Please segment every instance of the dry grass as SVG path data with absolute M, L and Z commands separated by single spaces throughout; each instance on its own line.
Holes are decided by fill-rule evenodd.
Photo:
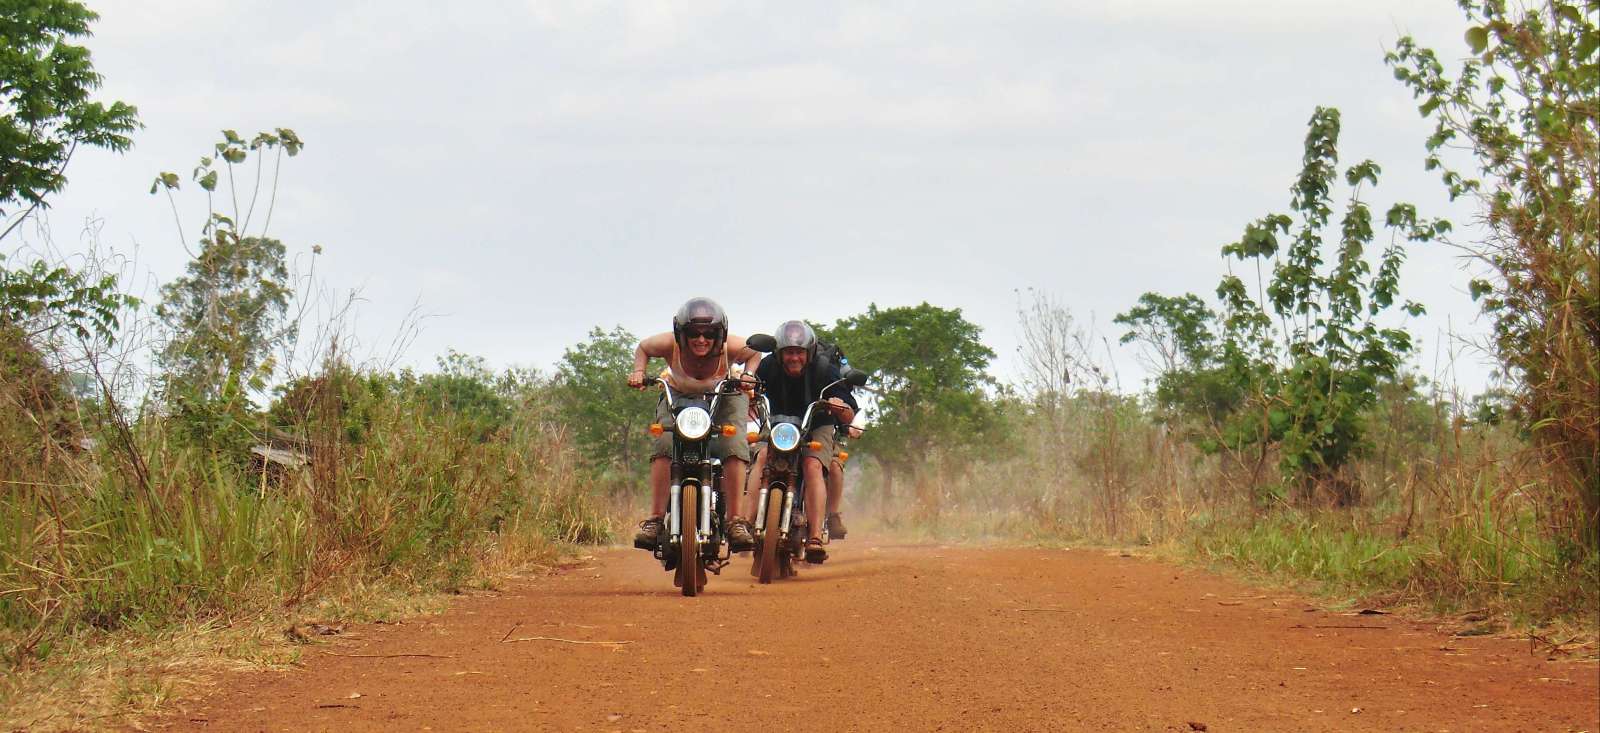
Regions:
M 341 380 L 322 379 L 324 401 L 298 429 L 307 435 L 312 464 L 303 470 L 273 470 L 189 437 L 195 431 L 156 411 L 117 420 L 84 408 L 86 433 L 98 439 L 93 451 L 72 450 L 46 428 L 33 394 L 18 394 L 19 379 L 0 384 L 0 429 L 52 460 L 6 461 L 0 501 L 0 728 L 77 729 L 127 724 L 225 670 L 289 664 L 297 653 L 281 633 L 293 621 L 359 621 L 441 607 L 442 594 L 491 585 L 509 572 L 550 561 L 568 543 L 606 541 L 614 524 L 584 477 L 563 428 L 542 406 L 541 384 L 444 383 L 505 407 L 490 416 L 426 397 L 428 384 L 408 375 L 358 375 L 345 371 Z
M 1333 600 L 1359 598 L 1441 614 L 1484 610 L 1508 628 L 1531 630 L 1569 628 L 1592 640 L 1600 607 L 1600 556 L 1571 541 L 1560 495 L 1549 490 L 1542 462 L 1510 428 L 1449 421 L 1447 411 L 1417 410 L 1410 424 L 1374 429 L 1375 450 L 1354 467 L 1365 488 L 1360 506 L 1340 509 L 1318 501 L 1294 502 L 1263 484 L 1273 473 L 1252 471 L 1250 457 L 1204 456 L 1125 402 L 1084 400 L 1054 414 L 1025 408 L 1014 412 L 1012 452 L 955 468 L 933 479 L 938 488 L 887 497 L 869 459 L 850 496 L 852 511 L 870 510 L 887 527 L 906 536 L 939 541 L 1001 538 L 1037 544 L 1148 546 L 1189 562 L 1234 568 L 1258 581 L 1290 583 Z

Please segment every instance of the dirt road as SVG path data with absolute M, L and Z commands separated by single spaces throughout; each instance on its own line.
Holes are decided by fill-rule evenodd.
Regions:
M 1552 662 L 1522 641 L 1452 635 L 1391 616 L 1329 613 L 1288 595 L 1262 591 L 1203 572 L 1105 551 L 877 545 L 863 537 L 835 544 L 833 560 L 794 579 L 759 588 L 742 559 L 712 580 L 702 598 L 680 598 L 667 575 L 641 551 L 607 549 L 552 576 L 513 582 L 502 594 L 465 597 L 444 616 L 362 626 L 307 650 L 303 670 L 236 674 L 201 699 L 178 702 L 174 713 L 149 727 L 179 730 L 700 730 L 815 731 L 881 730 L 1426 731 L 1600 731 L 1600 673 L 1593 662 Z

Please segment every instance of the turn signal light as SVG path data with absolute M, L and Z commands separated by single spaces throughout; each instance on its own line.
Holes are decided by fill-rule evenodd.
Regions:
M 661 436 L 664 432 L 664 428 L 662 424 L 658 423 L 652 423 L 648 429 L 649 433 L 653 436 Z
M 823 446 L 819 441 L 809 441 L 808 446 L 809 450 L 814 451 L 820 451 Z
M 842 463 L 846 462 L 849 458 L 849 453 L 845 451 L 841 451 L 837 454 L 838 456 L 838 460 Z
M 760 438 L 759 432 L 747 432 L 746 437 L 747 443 L 753 444 L 759 442 Z

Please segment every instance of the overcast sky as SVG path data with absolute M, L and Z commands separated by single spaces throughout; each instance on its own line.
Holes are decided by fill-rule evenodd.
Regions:
M 428 367 L 447 347 L 486 357 L 492 364 L 549 367 L 593 326 L 623 325 L 639 335 L 664 329 L 681 300 L 705 293 L 725 304 L 736 332 L 767 331 L 788 317 L 830 322 L 877 304 L 960 307 L 1000 355 L 993 372 L 1004 380 L 1016 377 L 1016 289 L 1037 288 L 1116 338 L 1110 319 L 1146 291 L 1211 293 L 1226 267 L 1218 249 L 1263 213 L 1286 210 L 1308 118 L 1318 104 L 1343 110 L 1343 161 L 1375 158 L 1386 172 L 1368 200 L 1380 212 L 1397 198 L 1463 222 L 1473 211 L 1447 208 L 1435 177 L 1420 166 L 1428 126 L 1382 60 L 1383 49 L 1407 31 L 1452 57 L 1466 25 L 1452 0 L 982 3 L 486 2 L 218 2 L 214 0 L 102 0 L 90 47 L 106 82 L 102 96 L 135 103 L 146 126 L 127 155 L 80 151 L 47 219 L 58 247 L 71 250 L 86 219 L 100 220 L 102 243 L 132 252 L 155 279 L 176 277 L 186 261 L 167 202 L 146 192 L 158 170 L 188 171 L 226 127 L 243 133 L 291 126 L 308 145 L 285 166 L 271 232 L 300 256 L 321 244 L 318 272 L 329 287 L 360 290 L 359 354 L 383 353 L 414 304 L 430 315 L 404 362 Z M 1423 344 L 1419 365 L 1428 374 L 1444 359 L 1446 324 L 1467 336 L 1484 332 L 1457 252 L 1438 246 L 1413 249 L 1401 289 L 1432 312 L 1406 324 Z M 1468 352 L 1456 365 L 1457 380 L 1475 390 L 1487 379 L 1482 357 Z M 192 190 L 179 199 L 191 239 L 205 204 Z M 1137 387 L 1140 372 L 1131 351 L 1117 355 L 1126 386 Z

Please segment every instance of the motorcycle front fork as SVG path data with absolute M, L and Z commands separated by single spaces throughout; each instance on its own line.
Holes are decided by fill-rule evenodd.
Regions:
M 777 527 L 780 533 L 780 539 L 787 537 L 793 514 L 794 492 L 784 488 L 785 494 L 782 512 Z M 770 486 L 764 486 L 761 490 L 759 498 L 755 526 L 765 531 L 771 527 L 767 523 L 767 504 L 770 493 L 774 488 Z
M 704 543 L 711 535 L 711 514 L 713 510 L 713 496 L 715 492 L 700 484 L 699 499 L 698 525 L 695 529 L 698 537 Z M 670 517 L 669 536 L 674 541 L 681 540 L 682 534 L 681 520 L 682 514 L 682 484 L 674 483 L 670 488 L 668 513 Z

